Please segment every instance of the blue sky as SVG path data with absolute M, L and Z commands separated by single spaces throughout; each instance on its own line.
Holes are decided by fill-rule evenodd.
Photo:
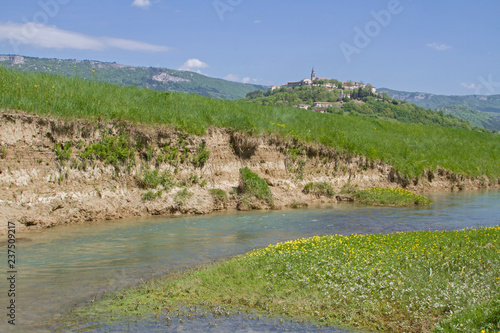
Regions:
M 392 89 L 454 95 L 473 94 L 500 94 L 500 19 L 500 0 L 471 1 L 467 0 L 256 0 L 98 0 L 2 0 L 0 7 L 0 53 L 52 58 L 101 60 L 131 65 L 161 67 L 196 71 L 207 75 L 236 81 L 270 85 L 277 85 L 310 76 L 311 66 L 315 66 L 317 76 L 342 80 L 354 80 Z

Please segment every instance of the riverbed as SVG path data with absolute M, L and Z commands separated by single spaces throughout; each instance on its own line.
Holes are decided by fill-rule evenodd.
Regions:
M 112 221 L 64 226 L 19 235 L 17 241 L 17 260 L 16 329 L 20 331 L 50 331 L 46 324 L 57 320 L 75 305 L 91 301 L 96 295 L 125 288 L 145 280 L 155 279 L 166 274 L 198 265 L 216 261 L 274 243 L 313 235 L 385 233 L 420 230 L 452 230 L 472 227 L 500 225 L 500 191 L 485 191 L 481 192 L 465 192 L 428 195 L 436 202 L 433 206 L 401 208 L 368 207 L 352 203 L 295 210 L 240 212 L 221 213 L 202 216 L 190 216 Z M 252 321 L 243 316 L 238 324 L 244 332 L 273 330 L 277 322 Z M 187 321 L 177 329 L 183 331 L 206 331 L 206 324 Z M 87 331 L 122 331 L 123 327 L 116 326 L 87 328 Z M 11 330 L 4 318 L 0 324 L 1 331 Z M 134 327 L 131 331 L 149 330 L 147 324 L 139 327 Z M 235 322 L 227 321 L 227 332 L 234 328 Z M 298 331 L 300 326 L 291 326 L 286 329 Z M 1 303 L 6 305 L 7 297 L 3 294 Z M 225 324 L 219 322 L 218 330 Z

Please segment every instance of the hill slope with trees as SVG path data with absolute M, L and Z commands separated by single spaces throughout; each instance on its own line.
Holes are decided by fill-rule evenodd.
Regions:
M 454 96 L 440 95 L 418 92 L 406 92 L 382 88 L 378 91 L 387 93 L 391 97 L 396 99 L 413 103 L 419 106 L 451 114 L 459 118 L 469 121 L 476 126 L 492 129 L 500 131 L 500 95 L 476 95 Z
M 368 89 L 359 88 L 359 89 L 341 91 L 337 89 L 330 90 L 324 87 L 318 86 L 304 86 L 302 87 L 284 87 L 270 91 L 257 91 L 249 93 L 244 100 L 248 102 L 263 105 L 286 106 L 288 107 L 301 104 L 306 104 L 311 105 L 315 102 L 329 102 L 333 105 L 325 109 L 327 112 L 335 114 L 361 116 L 406 123 L 443 126 L 466 129 L 472 129 L 473 127 L 470 123 L 453 115 L 422 108 L 417 105 L 391 98 L 386 94 L 381 94 L 373 93 Z M 303 112 L 309 112 L 304 109 Z

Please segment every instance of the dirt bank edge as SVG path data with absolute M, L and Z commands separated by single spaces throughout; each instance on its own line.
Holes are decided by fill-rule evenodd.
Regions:
M 188 135 L 165 126 L 155 127 L 116 121 L 108 122 L 94 122 L 83 120 L 62 120 L 11 110 L 2 110 L 0 117 L 0 146 L 2 150 L 0 161 L 0 234 L 5 234 L 8 221 L 14 222 L 19 232 L 66 224 L 154 215 L 191 214 L 206 214 L 216 211 L 236 209 L 266 209 L 295 206 L 304 204 L 333 203 L 351 198 L 338 194 L 346 184 L 360 187 L 404 187 L 415 192 L 446 191 L 499 188 L 498 182 L 490 182 L 484 177 L 473 179 L 444 170 L 428 171 L 419 179 L 409 179 L 400 175 L 389 165 L 360 156 L 342 154 L 331 148 L 317 145 L 306 145 L 269 136 L 254 137 L 228 129 L 211 128 L 202 136 Z M 124 136 L 135 146 L 130 156 L 134 163 L 115 165 L 100 159 L 88 160 L 81 153 L 91 146 L 117 136 Z M 240 169 L 245 166 L 263 178 L 270 187 L 274 201 L 272 205 L 237 194 L 240 183 Z M 152 189 L 145 188 L 143 180 L 146 173 L 154 171 L 170 175 L 174 184 L 167 189 L 159 187 Z M 331 197 L 304 193 L 304 186 L 310 182 L 324 182 L 332 186 L 337 194 Z M 226 199 L 213 194 L 211 189 L 221 190 L 228 194 Z M 151 200 L 143 200 L 148 190 L 157 197 Z M 65 150 L 64 145 L 70 142 L 72 149 Z

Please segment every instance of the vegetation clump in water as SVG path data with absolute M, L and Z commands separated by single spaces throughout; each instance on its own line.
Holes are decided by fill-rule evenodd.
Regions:
M 356 191 L 352 195 L 361 202 L 372 205 L 393 206 L 401 206 L 424 205 L 430 205 L 434 202 L 432 200 L 424 196 L 413 193 L 405 189 L 399 188 L 373 188 Z

